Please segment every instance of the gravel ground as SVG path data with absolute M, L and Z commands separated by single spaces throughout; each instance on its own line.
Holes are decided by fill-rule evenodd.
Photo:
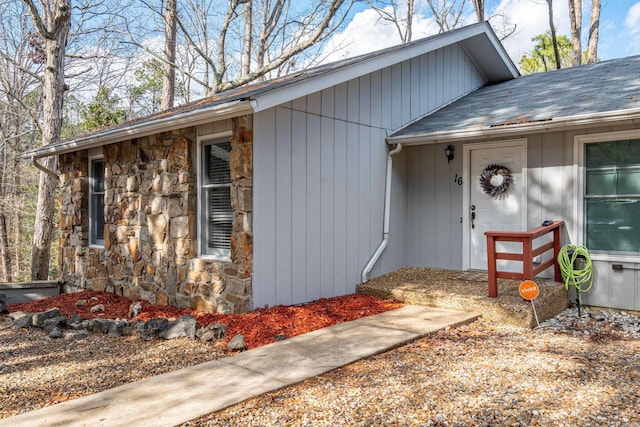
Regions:
M 575 309 L 570 309 L 533 330 L 504 326 L 485 320 L 457 328 L 442 331 L 408 345 L 284 389 L 261 396 L 183 425 L 186 426 L 374 426 L 393 425 L 404 426 L 533 425 L 602 426 L 619 425 L 640 426 L 640 317 L 607 312 L 587 312 L 579 320 Z M 184 340 L 146 342 L 132 337 L 116 339 L 90 334 L 86 339 L 73 341 L 51 340 L 41 331 L 16 330 L 6 316 L 0 320 L 0 418 L 89 394 L 128 382 L 221 357 L 224 353 L 213 344 Z
M 442 331 L 408 345 L 278 391 L 269 393 L 183 425 L 188 426 L 619 426 L 640 426 L 640 317 L 608 312 L 588 311 L 579 319 L 575 308 L 564 312 L 533 330 L 499 325 L 482 319 L 470 325 Z
M 91 394 L 123 384 L 218 358 L 225 353 L 215 344 L 186 339 L 146 341 L 133 337 L 110 338 L 106 335 L 89 333 L 86 338 L 71 341 L 50 339 L 44 331 L 35 329 L 16 329 L 10 316 L 0 316 L 0 419 L 60 402 Z

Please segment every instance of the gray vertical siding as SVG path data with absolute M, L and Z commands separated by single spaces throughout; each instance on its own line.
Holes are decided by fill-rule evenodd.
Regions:
M 481 86 L 484 82 L 463 50 L 455 45 L 415 58 L 255 114 L 254 123 L 254 306 L 295 303 L 354 292 L 362 269 L 381 240 L 387 148 L 385 138 L 391 131 Z M 405 238 L 407 234 L 407 170 L 401 166 L 394 174 L 391 238 L 389 246 L 372 272 L 373 277 L 404 265 L 408 262 Z M 457 188 L 450 195 L 440 194 L 438 202 L 449 206 Z M 452 250 L 438 261 L 450 264 Z M 438 230 L 440 239 L 451 237 L 448 231 Z M 446 160 L 434 173 L 446 173 Z M 404 153 L 396 160 L 401 164 L 410 160 Z M 456 233 L 460 229 L 453 226 L 450 231 Z
M 398 165 L 406 169 L 406 264 L 416 266 L 459 269 L 463 264 L 461 215 L 463 199 L 462 188 L 453 183 L 455 175 L 462 173 L 462 143 L 454 144 L 456 157 L 448 167 L 443 152 L 445 144 L 408 147 L 402 152 L 406 162 Z M 575 176 L 574 157 L 575 135 L 589 133 L 601 133 L 640 128 L 633 125 L 561 131 L 527 135 L 527 229 L 538 227 L 545 219 L 562 219 L 567 224 L 563 231 L 563 243 L 577 243 L 580 230 L 576 230 L 576 213 L 579 194 L 575 194 L 575 180 L 582 178 Z M 591 291 L 583 295 L 583 303 L 590 305 L 640 311 L 640 272 L 632 269 L 640 267 L 640 263 L 596 260 L 594 264 L 594 283 Z M 612 271 L 612 263 L 620 263 L 629 268 L 622 271 Z M 549 240 L 549 236 L 537 241 L 536 246 Z M 552 272 L 550 268 L 542 275 L 552 278 Z M 546 254 L 542 262 L 552 255 Z M 489 141 L 475 141 L 470 144 Z M 571 292 L 573 300 L 576 292 Z
M 407 147 L 404 154 L 407 158 L 407 196 L 408 200 L 406 241 L 407 247 L 407 265 L 454 269 L 462 269 L 462 225 L 460 221 L 462 214 L 462 186 L 453 181 L 462 174 L 462 144 L 453 144 L 455 157 L 449 164 L 444 153 L 445 144 Z

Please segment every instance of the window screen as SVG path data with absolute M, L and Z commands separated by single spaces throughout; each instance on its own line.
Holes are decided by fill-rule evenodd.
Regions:
M 586 244 L 588 249 L 598 251 L 634 253 L 640 252 L 640 139 L 585 144 L 585 182 Z
M 231 197 L 230 166 L 229 162 L 231 146 L 227 140 L 205 143 L 202 148 L 201 201 L 203 231 L 201 235 L 203 239 L 201 247 L 203 253 L 221 256 L 230 256 L 231 235 L 233 220 L 233 211 L 231 207 Z
M 96 159 L 91 161 L 90 196 L 90 240 L 91 244 L 98 245 L 104 244 L 104 227 L 105 223 L 104 216 L 105 205 L 104 202 L 104 193 L 105 189 L 104 180 L 104 159 Z

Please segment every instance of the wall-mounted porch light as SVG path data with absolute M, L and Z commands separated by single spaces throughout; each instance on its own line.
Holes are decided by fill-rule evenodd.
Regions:
M 451 145 L 449 145 L 444 149 L 445 153 L 445 154 L 448 160 L 448 163 L 450 163 L 450 161 L 454 159 L 454 147 Z

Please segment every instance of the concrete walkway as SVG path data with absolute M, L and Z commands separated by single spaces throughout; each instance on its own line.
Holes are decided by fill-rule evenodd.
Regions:
M 344 366 L 366 357 L 390 350 L 445 327 L 473 322 L 479 315 L 471 313 L 419 306 L 406 306 L 399 309 L 336 325 L 213 361 L 121 386 L 88 396 L 1 420 L 0 427 L 35 426 L 175 426 L 258 395 L 284 387 Z

